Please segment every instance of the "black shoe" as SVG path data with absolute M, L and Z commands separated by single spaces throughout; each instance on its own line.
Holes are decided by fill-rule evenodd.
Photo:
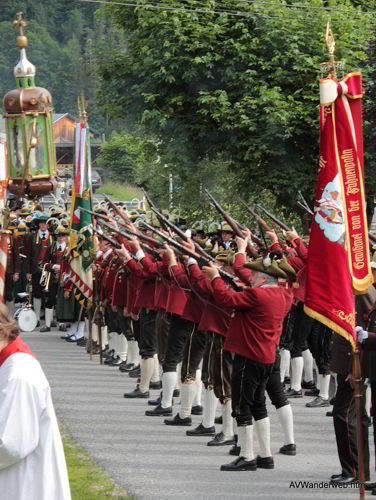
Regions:
M 301 398 L 303 397 L 302 390 L 297 391 L 291 388 L 289 390 L 285 392 L 285 394 L 287 397 L 296 398 Z
M 222 431 L 220 433 L 216 434 L 212 440 L 207 443 L 207 446 L 216 446 L 233 445 L 235 444 L 235 440 L 234 436 L 229 437 L 225 437 L 225 436 Z
M 343 477 L 343 474 L 341 473 L 339 474 L 335 474 L 330 477 L 330 480 L 335 480 L 339 479 Z
M 274 469 L 274 460 L 272 456 L 267 457 L 263 457 L 257 456 L 256 460 L 258 469 L 259 468 L 268 469 Z
M 317 388 L 313 388 L 315 389 L 312 389 L 305 391 L 304 396 L 309 396 L 314 397 L 319 396 L 320 392 L 321 391 Z
M 162 383 L 161 381 L 158 381 L 154 382 L 150 382 L 149 387 L 150 390 L 160 390 L 162 387 Z
M 110 366 L 114 366 L 117 367 L 121 365 L 122 361 L 118 355 L 117 357 L 113 358 L 114 359 L 110 362 Z
M 192 406 L 191 413 L 193 415 L 203 415 L 203 407 L 200 405 L 195 405 L 197 406 Z
M 54 321 L 52 321 L 50 326 L 53 328 L 56 328 L 58 326 L 56 322 Z
M 137 385 L 134 391 L 133 391 L 129 393 L 124 393 L 123 397 L 126 398 L 148 398 L 149 396 L 149 391 L 143 392 L 142 393 L 139 389 L 139 386 Z
M 115 354 L 115 350 L 113 349 L 110 350 L 106 349 L 102 351 L 102 357 L 106 359 L 113 358 Z
M 301 384 L 302 389 L 315 389 L 316 387 L 314 381 L 305 382 L 304 379 Z
M 129 363 L 125 362 L 124 366 L 122 366 L 121 370 L 119 366 L 120 371 L 125 372 L 129 372 L 136 368 L 136 365 L 133 363 Z
M 61 339 L 66 340 L 74 335 L 75 334 L 70 334 L 72 335 L 65 335 L 60 337 Z
M 327 413 L 326 411 L 326 416 L 329 417 L 333 417 L 333 412 L 332 411 L 328 411 Z
M 153 406 L 157 406 L 161 404 L 162 396 L 162 391 L 159 396 L 156 400 L 150 400 L 148 401 L 148 405 Z
M 242 457 L 239 457 L 232 462 L 228 464 L 222 465 L 220 468 L 221 471 L 253 471 L 257 470 L 257 463 L 256 459 L 252 460 L 247 460 Z
M 186 432 L 186 435 L 191 436 L 214 436 L 215 434 L 215 428 L 214 426 L 207 428 L 206 428 L 200 423 L 197 427 L 193 429 Z
M 239 456 L 240 454 L 240 450 L 241 450 L 240 446 L 239 446 L 235 444 L 235 446 L 234 444 L 230 450 L 229 449 L 229 454 L 235 456 Z
M 140 366 L 137 367 L 137 368 L 129 372 L 128 373 L 129 377 L 132 378 L 136 378 L 140 377 L 141 373 Z
M 65 339 L 67 342 L 72 343 L 77 343 L 78 340 L 80 340 L 76 338 L 74 334 L 73 335 Z
M 114 360 L 115 362 L 116 358 L 117 357 L 111 356 L 113 357 L 108 357 L 104 360 L 104 364 L 107 365 L 111 365 Z
M 167 408 L 163 408 L 161 405 L 157 405 L 153 410 L 146 410 L 145 413 L 146 416 L 171 416 L 172 414 L 172 407 Z
M 46 325 L 43 327 L 41 327 L 39 331 L 43 333 L 44 332 L 50 332 L 51 330 L 51 328 Z
M 190 426 L 192 425 L 192 421 L 191 417 L 181 418 L 178 412 L 172 419 L 165 419 L 164 422 L 166 425 L 179 426 Z
M 330 482 L 331 484 L 336 485 L 346 485 L 356 483 L 358 480 L 356 478 L 352 477 L 347 477 L 342 475 L 342 474 L 338 476 L 336 475 L 332 476 Z
M 376 482 L 372 482 L 368 483 L 365 483 L 364 486 L 365 490 L 370 491 L 375 490 L 376 488 Z
M 215 419 L 215 424 L 222 425 L 223 423 L 223 417 L 221 416 L 217 417 Z
M 282 454 L 286 455 L 295 456 L 296 454 L 296 444 L 287 444 L 289 445 L 285 445 L 280 448 L 279 453 Z
M 330 404 L 329 399 L 324 399 L 320 396 L 317 396 L 315 399 L 305 405 L 305 406 L 309 408 L 326 407 L 330 406 Z
M 180 397 L 180 390 L 178 389 L 174 389 L 173 393 L 173 397 L 177 398 Z

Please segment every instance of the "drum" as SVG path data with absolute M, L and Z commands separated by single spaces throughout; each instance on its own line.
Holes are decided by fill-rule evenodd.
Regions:
M 24 307 L 17 310 L 14 315 L 14 319 L 16 320 L 21 331 L 26 332 L 30 332 L 34 331 L 37 325 L 37 318 L 36 314 L 32 308 Z

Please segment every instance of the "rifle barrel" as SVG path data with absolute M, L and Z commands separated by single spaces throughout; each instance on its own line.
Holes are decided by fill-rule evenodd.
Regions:
M 278 225 L 284 230 L 287 231 L 291 231 L 291 229 L 285 224 L 276 217 L 266 210 L 266 209 L 259 205 L 256 206 L 261 210 L 274 222 Z

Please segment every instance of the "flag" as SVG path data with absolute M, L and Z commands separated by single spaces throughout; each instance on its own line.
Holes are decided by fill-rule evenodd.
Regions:
M 72 192 L 72 213 L 71 218 L 69 246 L 70 264 L 70 279 L 74 288 L 74 295 L 81 305 L 89 308 L 93 299 L 93 275 L 92 271 L 93 257 L 93 234 L 92 215 L 81 211 L 80 207 L 92 210 L 91 156 L 90 151 L 90 142 L 89 129 L 87 123 L 76 123 L 75 142 L 75 159 Z
M 349 73 L 339 84 L 329 77 L 320 81 L 320 102 L 321 106 L 320 119 L 320 160 L 313 220 L 308 254 L 307 273 L 308 277 L 305 300 L 305 312 L 310 316 L 320 321 L 350 341 L 355 348 L 355 294 L 366 293 L 372 282 L 372 277 L 368 247 L 368 231 L 365 205 L 364 182 L 363 129 L 363 89 L 361 73 Z

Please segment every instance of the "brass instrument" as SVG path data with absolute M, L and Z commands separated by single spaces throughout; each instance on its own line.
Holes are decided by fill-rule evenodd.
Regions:
M 44 264 L 40 280 L 40 284 L 42 287 L 44 292 L 47 293 L 50 291 L 51 276 L 51 272 L 46 269 L 46 266 L 49 264 Z

